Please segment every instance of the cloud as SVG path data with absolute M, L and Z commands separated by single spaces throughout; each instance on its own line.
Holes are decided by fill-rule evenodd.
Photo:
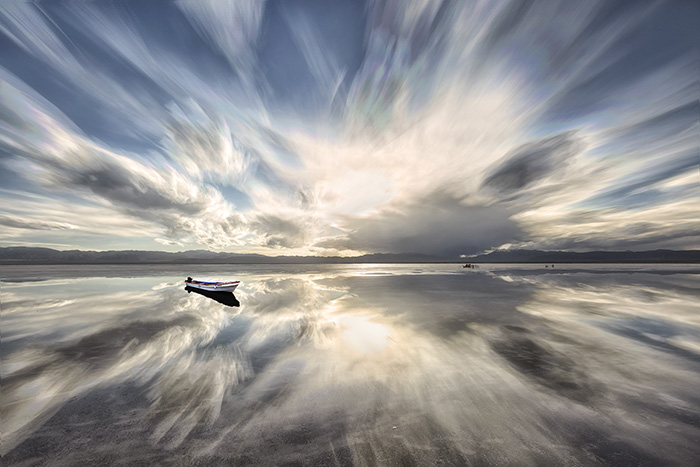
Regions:
M 251 223 L 251 227 L 262 234 L 265 239 L 264 244 L 268 246 L 290 248 L 303 246 L 308 240 L 308 233 L 300 223 L 292 219 L 286 219 L 276 215 L 270 214 L 262 214 L 257 216 Z
M 198 185 L 184 175 L 169 167 L 159 170 L 133 157 L 116 153 L 85 138 L 76 129 L 64 126 L 52 117 L 52 109 L 43 104 L 41 98 L 29 96 L 7 84 L 3 89 L 3 95 L 7 95 L 17 104 L 15 109 L 20 117 L 20 125 L 3 126 L 3 133 L 9 136 L 8 152 L 18 155 L 31 164 L 16 166 L 26 171 L 26 176 L 46 187 L 61 192 L 72 192 L 84 196 L 89 192 L 108 209 L 114 209 L 140 218 L 158 223 L 167 228 L 166 234 L 174 238 L 191 235 L 198 241 L 214 246 L 225 246 L 235 242 L 236 229 L 235 224 L 242 221 L 216 189 L 207 185 Z
M 337 59 L 325 44 L 322 36 L 309 19 L 306 14 L 288 6 L 284 10 L 286 20 L 295 44 L 301 53 L 311 74 L 316 82 L 318 93 L 318 99 L 329 108 L 336 98 L 345 77 L 346 69 L 340 67 Z
M 155 238 L 163 228 L 149 220 L 132 216 L 114 209 L 105 209 L 104 203 L 98 198 L 90 200 L 84 198 L 77 201 L 73 195 L 58 194 L 54 190 L 43 194 L 30 194 L 20 191 L 2 189 L 0 193 L 0 205 L 5 206 L 4 211 L 7 216 L 28 224 L 46 224 L 62 226 L 69 225 L 73 228 L 51 230 L 50 237 L 54 242 L 42 242 L 47 231 L 24 229 L 20 230 L 5 229 L 0 236 L 5 244 L 15 244 L 20 241 L 26 244 L 35 241 L 46 243 L 61 243 L 78 249 L 82 242 L 89 241 L 83 248 L 95 249 L 104 241 L 109 241 L 111 245 L 123 245 L 123 248 L 129 248 L 130 242 L 137 238 Z M 19 165 L 25 160 L 15 160 Z
M 344 236 L 326 239 L 318 243 L 317 247 L 371 252 L 392 253 L 415 252 L 456 257 L 460 254 L 469 254 L 500 245 L 508 240 L 519 237 L 521 233 L 516 223 L 510 219 L 511 213 L 502 208 L 464 205 L 458 199 L 445 192 L 436 192 L 429 196 L 403 205 L 380 211 L 366 217 L 349 217 L 341 225 L 348 233 Z
M 23 219 L 18 217 L 13 217 L 4 215 L 0 215 L 0 225 L 19 229 L 38 230 L 69 230 L 78 228 L 74 225 L 65 223 L 46 221 L 40 221 Z
M 482 188 L 492 188 L 499 192 L 508 194 L 528 187 L 550 176 L 557 171 L 565 168 L 571 158 L 575 156 L 583 149 L 583 144 L 573 131 L 532 142 L 519 147 L 506 157 L 504 161 L 482 182 Z
M 517 242 L 519 247 L 550 249 L 601 249 L 602 244 L 609 249 L 631 247 L 635 249 L 656 248 L 663 248 L 664 241 L 676 248 L 682 245 L 696 245 L 699 238 L 700 222 L 696 214 L 697 208 L 697 197 L 700 193 L 700 185 L 689 188 L 695 193 L 695 199 L 691 196 L 649 206 L 644 209 L 607 208 L 594 210 L 582 208 L 568 210 L 561 213 L 553 212 L 547 207 L 515 214 L 514 218 L 527 234 L 528 242 Z
M 163 245 L 170 246 L 178 246 L 182 247 L 185 245 L 182 243 L 174 240 L 161 238 L 155 238 L 154 240 L 159 243 Z
M 639 93 L 649 78 L 675 68 L 677 61 L 688 55 L 696 44 L 697 37 L 693 32 L 696 12 L 690 4 L 677 5 L 654 3 L 649 7 L 641 5 L 623 21 L 618 18 L 616 22 L 598 17 L 593 18 L 613 29 L 612 34 L 601 36 L 609 42 L 602 50 L 588 58 L 585 69 L 576 75 L 552 97 L 547 111 L 550 121 L 579 119 L 604 110 L 627 92 Z M 647 102 L 649 97 L 640 93 L 639 97 Z M 588 30 L 591 35 L 596 35 L 595 31 Z
M 70 83 L 70 90 L 64 90 L 67 94 L 74 92 L 72 97 L 96 108 L 105 127 L 116 126 L 126 134 L 141 136 L 155 134 L 160 127 L 159 119 L 150 110 L 158 107 L 156 99 L 133 81 L 127 85 L 116 76 L 105 72 L 101 67 L 89 66 L 87 58 L 94 49 L 84 48 L 79 40 L 68 41 L 69 33 L 56 19 L 50 19 L 56 11 L 43 5 L 20 2 L 4 2 L 0 7 L 0 28 L 12 42 L 28 55 L 22 59 L 29 62 L 27 56 L 44 64 L 57 81 L 63 85 Z M 76 117 L 81 117 L 80 112 L 70 112 Z M 29 75 L 35 83 L 37 77 Z
M 183 0 L 176 3 L 177 7 L 183 12 L 199 34 L 225 56 L 231 66 L 243 80 L 251 79 L 256 66 L 256 59 L 254 55 L 254 50 L 259 36 L 265 2 L 257 0 L 241 0 L 234 2 L 222 2 L 215 0 Z M 248 86 L 253 86 L 254 82 L 247 82 Z
M 167 127 L 167 136 L 163 143 L 166 153 L 176 161 L 187 174 L 200 180 L 215 180 L 234 185 L 246 177 L 248 169 L 255 159 L 255 153 L 233 137 L 228 125 L 223 119 L 218 119 L 217 113 L 211 109 L 204 109 L 192 100 L 182 107 L 171 105 L 171 115 Z

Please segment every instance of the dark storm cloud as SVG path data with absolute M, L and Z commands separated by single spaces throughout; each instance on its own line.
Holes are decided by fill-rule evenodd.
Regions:
M 503 244 L 521 236 L 521 232 L 516 223 L 509 218 L 512 213 L 498 207 L 469 206 L 461 204 L 459 200 L 444 192 L 436 192 L 429 196 L 394 210 L 387 210 L 367 218 L 352 218 L 347 220 L 346 225 L 350 230 L 346 238 L 328 239 L 316 245 L 320 247 L 387 253 L 417 252 L 455 257 L 461 254 L 470 254 Z
M 251 228 L 261 234 L 264 238 L 264 245 L 272 247 L 292 248 L 304 245 L 308 238 L 308 234 L 300 221 L 293 219 L 284 218 L 278 215 L 270 214 L 262 214 L 257 216 L 250 224 Z
M 547 177 L 556 170 L 567 164 L 567 159 L 571 158 L 583 149 L 582 143 L 574 132 L 568 132 L 523 145 L 508 155 L 503 163 L 493 171 L 482 183 L 482 188 L 486 187 L 491 188 L 503 193 L 511 193 L 529 186 Z

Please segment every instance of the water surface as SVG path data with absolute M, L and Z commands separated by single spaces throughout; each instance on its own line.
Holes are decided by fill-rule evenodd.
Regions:
M 183 465 L 273 465 L 286 463 L 357 465 L 694 465 L 700 454 L 700 267 L 683 265 L 555 265 L 483 265 L 475 271 L 448 264 L 347 265 L 3 266 L 1 287 L 2 313 L 2 451 L 4 465 L 154 464 Z M 242 280 L 233 302 L 185 292 L 183 281 L 186 276 Z

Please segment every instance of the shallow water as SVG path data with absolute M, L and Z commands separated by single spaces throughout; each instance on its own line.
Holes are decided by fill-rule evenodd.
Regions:
M 448 264 L 344 265 L 2 266 L 2 465 L 84 465 L 127 464 L 275 465 L 285 463 L 356 465 L 696 465 L 700 451 L 700 267 L 683 265 L 556 265 L 483 265 L 474 271 Z M 185 292 L 183 280 L 186 276 L 242 280 L 233 302 Z

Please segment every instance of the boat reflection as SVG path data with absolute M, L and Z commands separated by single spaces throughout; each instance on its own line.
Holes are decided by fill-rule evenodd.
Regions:
M 227 306 L 232 307 L 239 307 L 240 305 L 239 301 L 232 292 L 218 292 L 208 291 L 186 286 L 185 289 L 188 293 L 193 292 L 204 296 L 220 303 Z

